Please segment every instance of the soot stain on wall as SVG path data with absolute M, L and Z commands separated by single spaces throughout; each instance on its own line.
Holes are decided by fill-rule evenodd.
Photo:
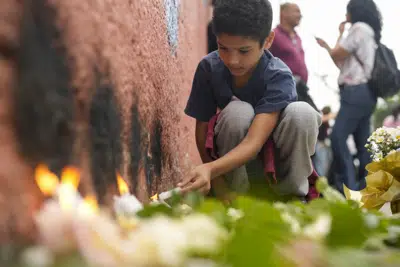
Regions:
M 143 126 L 140 120 L 140 113 L 135 103 L 131 108 L 131 129 L 130 152 L 131 164 L 130 168 L 132 180 L 131 181 L 132 186 L 136 191 L 138 182 L 139 170 L 141 166 L 144 168 L 146 182 L 149 193 L 154 182 L 158 181 L 162 173 L 163 159 L 164 157 L 162 147 L 162 133 L 163 129 L 160 120 L 156 119 L 154 122 L 151 134 L 147 135 L 147 130 L 143 128 Z
M 109 186 L 116 186 L 116 173 L 120 171 L 122 160 L 121 129 L 122 129 L 121 116 L 116 98 L 114 95 L 114 89 L 110 83 L 103 80 L 100 73 L 98 72 L 97 88 L 95 89 L 90 108 L 90 113 L 89 130 L 91 145 L 90 158 L 91 156 L 91 170 L 93 183 L 100 202 L 103 202 Z
M 142 152 L 141 145 L 142 135 L 143 131 L 139 116 L 139 112 L 136 104 L 133 104 L 131 108 L 131 132 L 130 149 L 131 167 L 130 165 L 131 171 L 131 182 L 132 188 L 136 189 L 138 181 L 137 180 L 140 163 L 142 156 Z
M 71 163 L 74 134 L 72 127 L 74 115 L 73 109 L 74 103 L 71 85 L 71 73 L 67 63 L 67 53 L 61 42 L 61 32 L 56 26 L 56 12 L 45 0 L 36 1 L 23 1 L 23 15 L 20 28 L 20 42 L 15 51 L 15 67 L 16 73 L 13 92 L 14 124 L 20 152 L 27 162 L 34 166 L 39 163 L 45 163 L 58 174 L 64 166 Z
M 163 161 L 162 138 L 162 132 L 163 130 L 162 125 L 159 119 L 156 119 L 154 123 L 154 127 L 150 136 L 150 142 L 148 150 L 146 154 L 145 168 L 146 172 L 146 177 L 149 190 L 154 181 L 158 181 L 161 178 Z

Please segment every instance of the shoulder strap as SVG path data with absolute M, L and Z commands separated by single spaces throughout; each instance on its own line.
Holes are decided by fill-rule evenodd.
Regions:
M 363 63 L 359 58 L 356 52 L 353 53 L 353 54 L 356 59 L 361 66 L 363 68 L 364 68 L 364 64 Z

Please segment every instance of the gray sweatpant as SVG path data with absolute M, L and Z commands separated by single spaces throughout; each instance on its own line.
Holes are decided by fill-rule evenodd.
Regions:
M 277 125 L 272 134 L 276 149 L 275 154 L 276 175 L 278 183 L 271 186 L 278 195 L 288 195 L 303 196 L 307 195 L 309 189 L 308 178 L 313 171 L 311 157 L 315 152 L 315 147 L 318 133 L 318 129 L 321 123 L 321 116 L 308 104 L 304 102 L 295 102 L 290 104 L 282 111 Z M 239 144 L 244 138 L 255 116 L 254 109 L 249 103 L 237 100 L 231 102 L 221 111 L 215 127 L 216 145 L 219 156 L 222 157 Z M 232 190 L 242 193 L 244 193 L 250 188 L 249 175 L 263 175 L 262 161 L 257 157 L 244 166 L 238 168 L 225 176 Z

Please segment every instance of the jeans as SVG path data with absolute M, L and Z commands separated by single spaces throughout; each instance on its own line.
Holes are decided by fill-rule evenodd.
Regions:
M 327 177 L 332 160 L 332 156 L 331 147 L 327 145 L 324 141 L 318 141 L 316 145 L 316 149 L 315 153 L 313 157 L 313 161 L 314 167 L 319 176 L 323 176 Z
M 331 142 L 334 159 L 333 167 L 335 183 L 338 190 L 342 192 L 343 188 L 342 184 L 345 184 L 349 189 L 358 191 L 366 187 L 365 179 L 367 172 L 365 169 L 366 165 L 371 162 L 370 155 L 365 146 L 370 135 L 370 122 L 371 116 L 375 108 L 377 100 L 369 89 L 367 83 L 354 86 L 345 86 L 340 92 L 341 99 L 340 102 L 340 108 L 331 135 Z M 349 135 L 353 135 L 357 151 L 357 157 L 360 163 L 358 174 L 357 175 L 353 163 L 353 159 L 348 149 L 347 142 Z

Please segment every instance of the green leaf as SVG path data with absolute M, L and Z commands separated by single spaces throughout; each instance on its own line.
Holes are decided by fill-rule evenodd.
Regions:
M 216 220 L 219 224 L 228 228 L 232 227 L 232 222 L 227 214 L 227 210 L 226 208 L 220 201 L 212 199 L 206 199 L 196 210 L 196 212 L 199 212 L 207 215 L 211 217 Z
M 361 209 L 355 209 L 347 204 L 332 204 L 330 208 L 330 213 L 332 217 L 332 228 L 330 233 L 327 238 L 327 244 L 332 247 L 361 247 L 367 239 L 370 231 L 365 224 Z
M 284 243 L 290 239 L 291 235 L 288 226 L 282 220 L 280 216 L 280 212 L 273 208 L 270 203 L 255 200 L 250 198 L 240 197 L 235 203 L 237 208 L 244 212 L 245 216 L 237 222 L 235 229 L 234 227 L 235 234 L 231 242 L 228 246 L 226 253 L 227 262 L 234 267 L 250 266 L 254 267 L 277 266 L 283 266 L 285 261 L 279 255 L 277 251 L 276 246 Z
M 329 253 L 326 258 L 329 262 L 329 267 L 352 267 L 356 266 L 369 267 L 396 267 L 400 265 L 400 258 L 397 251 L 388 251 L 377 253 L 369 252 L 357 249 L 341 249 L 339 250 L 334 250 Z
M 164 200 L 165 202 L 173 208 L 180 204 L 182 202 L 183 198 L 183 196 L 181 194 L 174 191 L 173 190 L 172 195 L 170 198 Z
M 57 257 L 55 264 L 52 266 L 57 267 L 86 267 L 88 266 L 83 259 L 78 253 L 74 254 L 73 254 L 60 257 Z
M 137 216 L 143 218 L 147 218 L 155 216 L 157 214 L 165 215 L 168 216 L 173 217 L 174 215 L 173 210 L 170 208 L 164 205 L 160 204 L 161 205 L 151 205 L 145 206 L 142 210 L 137 213 Z
M 204 196 L 199 193 L 194 192 L 190 192 L 184 197 L 183 202 L 188 205 L 195 209 L 201 205 L 201 202 L 202 204 L 204 200 Z

